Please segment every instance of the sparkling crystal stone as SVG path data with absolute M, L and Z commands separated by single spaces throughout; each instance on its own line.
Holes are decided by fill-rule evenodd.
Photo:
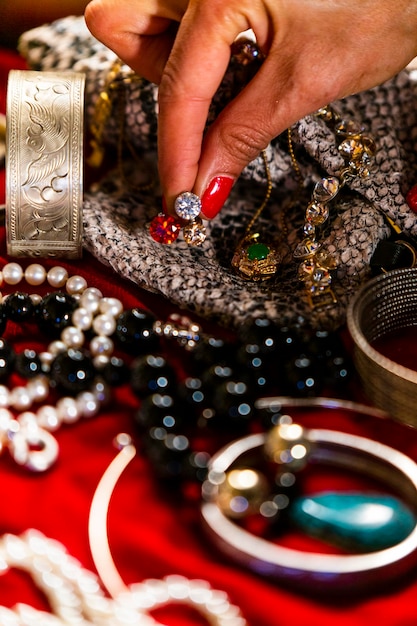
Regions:
M 335 126 L 335 130 L 338 135 L 345 136 L 355 136 L 360 135 L 364 132 L 364 127 L 360 124 L 354 120 L 342 120 Z
M 150 236 L 158 243 L 169 244 L 173 243 L 177 238 L 180 232 L 181 226 L 180 222 L 178 220 L 171 216 L 163 214 L 159 214 L 152 219 L 149 229 Z
M 322 244 L 319 242 L 312 239 L 306 238 L 296 246 L 293 254 L 294 258 L 299 259 L 306 259 L 313 256 L 317 253 L 320 248 Z
M 313 198 L 318 202 L 326 203 L 333 199 L 339 191 L 340 185 L 339 179 L 335 177 L 326 177 L 328 178 L 323 178 L 318 182 L 317 182 L 313 191 Z
M 329 215 L 329 209 L 327 204 L 321 204 L 317 202 L 310 202 L 306 210 L 306 219 L 314 225 L 316 226 L 321 225 L 328 219 Z
M 316 227 L 312 222 L 307 219 L 306 220 L 303 226 L 303 233 L 305 237 L 311 239 L 315 239 L 316 235 Z
M 197 218 L 190 223 L 185 225 L 183 231 L 183 235 L 185 240 L 187 244 L 194 246 L 199 246 L 205 241 L 206 237 L 206 229 L 201 219 Z
M 330 543 L 347 547 L 352 550 L 363 551 L 371 551 L 380 550 L 395 545 L 407 537 L 414 527 L 416 522 L 414 515 L 405 504 L 392 496 L 386 495 L 358 493 L 329 492 L 320 494 L 297 498 L 292 502 L 290 513 L 292 520 L 308 534 L 318 537 Z
M 337 117 L 337 115 L 333 109 L 329 107 L 322 107 L 316 111 L 315 115 L 320 118 L 324 120 L 325 122 L 330 123 L 335 121 Z
M 303 281 L 307 281 L 311 279 L 311 276 L 314 270 L 316 265 L 313 258 L 308 258 L 303 260 L 298 269 L 298 276 L 299 280 Z
M 183 192 L 176 198 L 174 206 L 175 211 L 179 217 L 185 220 L 190 221 L 194 220 L 201 212 L 201 201 L 199 197 L 195 194 L 191 192 Z
M 361 161 L 363 156 L 365 153 L 365 147 L 360 138 L 347 138 L 340 143 L 338 149 L 340 153 L 344 158 L 357 162 Z
M 316 266 L 312 275 L 311 279 L 317 286 L 322 287 L 326 287 L 330 285 L 332 281 L 331 273 L 325 268 L 319 267 L 321 266 Z

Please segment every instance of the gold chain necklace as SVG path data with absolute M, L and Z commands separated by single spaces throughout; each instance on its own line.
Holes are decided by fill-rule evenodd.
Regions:
M 232 266 L 239 276 L 247 280 L 256 281 L 262 281 L 267 280 L 276 274 L 282 258 L 282 256 L 275 245 L 273 246 L 265 242 L 260 232 L 252 229 L 266 207 L 270 199 L 272 191 L 272 180 L 265 149 L 261 153 L 265 170 L 267 186 L 263 201 L 247 225 L 243 236 L 237 246 L 231 262 Z
M 324 250 L 320 237 L 330 215 L 330 202 L 334 200 L 346 184 L 357 178 L 365 178 L 370 175 L 369 166 L 376 151 L 375 141 L 356 121 L 342 119 L 332 107 L 328 106 L 316 111 L 316 116 L 326 122 L 333 130 L 336 136 L 338 152 L 344 158 L 344 166 L 338 174 L 321 178 L 315 185 L 309 202 L 305 211 L 302 239 L 293 252 L 294 259 L 299 262 L 298 277 L 304 286 L 307 299 L 312 308 L 320 308 L 335 304 L 337 299 L 332 288 L 333 276 L 336 265 L 335 259 Z M 278 243 L 273 244 L 262 242 L 262 234 L 253 228 L 270 200 L 272 189 L 272 181 L 265 151 L 261 152 L 266 174 L 266 193 L 263 201 L 246 227 L 244 235 L 238 245 L 232 260 L 232 266 L 243 279 L 254 281 L 265 281 L 276 275 L 283 255 L 277 248 Z M 288 128 L 287 133 L 289 154 L 300 189 L 304 189 L 304 182 L 301 170 L 295 154 L 292 138 L 292 131 Z
M 87 160 L 89 166 L 97 169 L 101 167 L 105 155 L 104 136 L 110 118 L 116 107 L 117 121 L 117 133 L 116 160 L 119 179 L 128 186 L 137 191 L 146 191 L 152 189 L 155 184 L 155 180 L 139 183 L 132 181 L 125 167 L 124 153 L 126 149 L 137 164 L 143 169 L 143 162 L 139 158 L 134 147 L 126 135 L 126 116 L 127 86 L 133 83 L 141 84 L 142 80 L 134 71 L 124 67 L 122 60 L 116 59 L 111 66 L 95 104 L 94 112 L 89 129 L 91 136 L 90 142 L 91 152 Z

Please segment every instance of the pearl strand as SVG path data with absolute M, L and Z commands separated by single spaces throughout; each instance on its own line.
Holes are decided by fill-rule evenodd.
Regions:
M 98 377 L 91 389 L 80 393 L 75 397 L 61 397 L 55 405 L 45 404 L 35 412 L 28 410 L 34 402 L 41 402 L 47 398 L 49 390 L 49 381 L 47 376 L 39 376 L 28 383 L 26 387 L 19 386 L 10 391 L 4 386 L 0 386 L 0 438 L 1 448 L 7 447 L 16 462 L 34 471 L 45 471 L 55 462 L 58 455 L 58 445 L 51 432 L 55 431 L 64 423 L 73 423 L 84 417 L 88 418 L 96 415 L 103 403 L 108 400 L 109 392 L 108 386 Z M 85 332 L 92 329 L 95 334 L 89 343 L 89 349 L 94 359 L 94 364 L 98 367 L 107 362 L 113 352 L 114 346 L 110 337 L 116 328 L 116 318 L 123 310 L 123 304 L 117 298 L 105 298 L 99 289 L 88 287 L 85 278 L 76 275 L 69 278 L 66 268 L 57 266 L 48 271 L 40 264 L 31 264 L 25 270 L 17 263 L 7 263 L 0 273 L 0 285 L 5 284 L 14 286 L 24 279 L 32 286 L 38 286 L 47 281 L 49 285 L 58 288 L 66 288 L 67 293 L 77 298 L 79 306 L 72 314 L 72 325 L 63 330 L 59 339 L 50 343 L 46 351 L 39 355 L 46 370 L 57 355 L 70 349 L 81 349 L 85 342 Z M 19 417 L 14 418 L 11 408 L 24 411 Z M 34 293 L 31 297 L 35 302 L 41 299 Z M 35 445 L 40 449 L 33 449 Z
M 41 612 L 22 604 L 10 609 L 0 605 L 0 623 L 6 626 L 33 626 L 34 622 L 49 626 L 160 626 L 160 622 L 151 617 L 150 612 L 161 606 L 175 603 L 193 607 L 203 615 L 212 626 L 246 626 L 246 622 L 237 606 L 233 605 L 225 592 L 211 588 L 207 581 L 198 579 L 190 580 L 182 576 L 171 575 L 161 579 L 148 579 L 128 587 L 126 592 L 113 599 L 107 598 L 100 586 L 98 577 L 92 572 L 82 567 L 78 561 L 67 552 L 62 544 L 46 537 L 38 531 L 32 529 L 19 536 L 7 534 L 0 539 L 0 571 L 4 573 L 10 568 L 17 568 L 27 572 L 49 601 L 53 613 Z

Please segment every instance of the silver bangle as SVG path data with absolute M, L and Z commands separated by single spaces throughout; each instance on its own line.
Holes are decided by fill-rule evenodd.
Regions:
M 85 75 L 77 72 L 13 70 L 9 73 L 6 114 L 6 229 L 7 251 L 10 256 L 53 257 L 77 258 L 81 256 L 82 248 L 83 133 L 84 97 Z
M 373 342 L 401 329 L 417 325 L 417 268 L 407 268 L 392 271 L 373 278 L 360 289 L 350 303 L 347 312 L 347 326 L 354 342 L 354 361 L 365 391 L 370 400 L 378 407 L 384 410 L 397 420 L 417 428 L 417 372 L 398 363 L 385 356 L 375 349 Z
M 212 458 L 209 467 L 207 484 L 203 486 L 203 501 L 201 511 L 204 527 L 217 547 L 229 557 L 257 573 L 306 590 L 317 592 L 321 590 L 360 591 L 385 582 L 390 578 L 396 578 L 414 565 L 417 559 L 417 524 L 406 538 L 394 546 L 374 552 L 343 555 L 301 551 L 281 546 L 254 535 L 234 523 L 222 512 L 217 503 L 219 476 L 223 475 L 243 454 L 256 451 L 265 444 L 266 434 L 255 434 L 240 439 L 226 446 Z M 415 510 L 417 498 L 417 464 L 401 452 L 375 441 L 359 436 L 324 429 L 305 429 L 305 438 L 312 444 L 309 458 L 311 462 L 347 468 L 385 482 Z

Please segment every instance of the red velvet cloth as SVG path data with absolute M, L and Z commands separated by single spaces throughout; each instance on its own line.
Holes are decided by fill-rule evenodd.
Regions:
M 396 581 L 373 594 L 353 599 L 334 598 L 323 582 L 323 593 L 320 598 L 293 591 L 278 583 L 257 576 L 219 555 L 201 530 L 197 502 L 182 503 L 163 494 L 145 458 L 139 453 L 122 476 L 112 498 L 109 516 L 109 539 L 115 562 L 126 584 L 175 573 L 192 578 L 206 578 L 214 588 L 224 589 L 241 610 L 251 626 L 265 626 L 319 624 L 323 626 L 367 626 L 372 623 L 396 626 L 417 624 L 416 602 L 417 584 L 415 572 L 410 572 L 404 582 Z M 132 416 L 138 404 L 135 398 L 124 389 L 116 392 L 111 404 L 96 417 L 63 427 L 56 434 L 60 448 L 59 462 L 45 474 L 35 475 L 15 465 L 6 450 L 0 459 L 1 498 L 0 517 L 0 533 L 19 533 L 33 527 L 59 541 L 87 568 L 94 570 L 87 534 L 88 513 L 94 492 L 103 473 L 116 454 L 111 441 L 120 432 L 134 433 Z M 374 419 L 338 410 L 299 414 L 300 421 L 309 426 L 324 427 L 361 434 L 406 451 L 412 458 L 417 459 L 417 435 L 413 430 L 387 420 Z M 139 289 L 117 276 L 86 253 L 81 261 L 64 263 L 71 271 L 86 276 L 89 285 L 99 287 L 104 294 L 120 297 L 125 306 L 145 306 L 163 319 L 174 309 L 169 302 Z M 15 570 L 0 576 L 0 604 L 10 607 L 20 601 L 40 609 L 47 609 L 47 602 L 27 577 Z M 163 611 L 163 621 L 170 626 L 192 626 L 199 623 L 193 616 L 173 608 Z M 0 60 L 1 83 L 0 105 L 3 112 L 7 70 L 11 67 L 23 67 L 22 61 L 12 54 L 4 53 Z M 2 264 L 7 261 L 4 231 L 0 228 L 0 255 Z M 336 478 L 329 473 L 319 479 L 321 487 L 331 486 Z M 18 339 L 32 343 L 33 339 L 23 333 Z M 339 479 L 350 485 L 350 476 Z

